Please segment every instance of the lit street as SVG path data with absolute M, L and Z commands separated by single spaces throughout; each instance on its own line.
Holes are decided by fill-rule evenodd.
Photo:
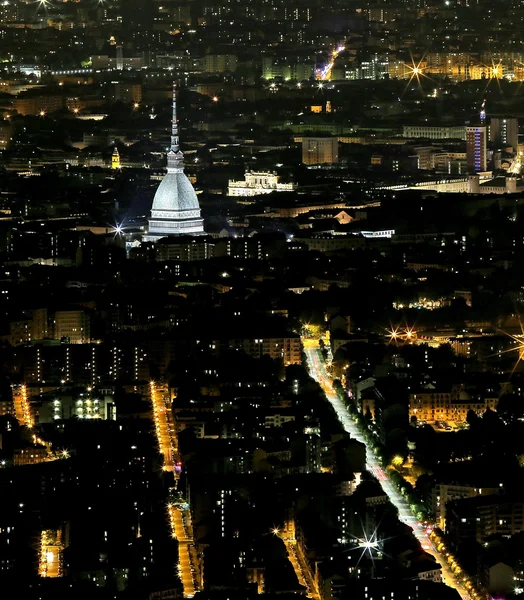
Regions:
M 284 543 L 288 554 L 288 558 L 292 566 L 299 583 L 307 589 L 307 597 L 317 600 L 321 597 L 318 588 L 317 582 L 313 573 L 309 560 L 305 555 L 303 549 L 297 541 L 295 534 L 295 529 L 294 522 L 288 521 L 283 530 L 274 530 L 274 533 L 280 537 Z
M 447 556 L 437 550 L 431 541 L 425 528 L 412 513 L 410 506 L 389 480 L 372 451 L 367 445 L 356 424 L 351 418 L 347 409 L 334 391 L 331 378 L 326 370 L 324 361 L 317 342 L 309 339 L 304 341 L 304 349 L 307 359 L 311 376 L 320 384 L 345 430 L 349 433 L 351 437 L 366 445 L 366 456 L 367 468 L 378 480 L 384 492 L 398 511 L 400 521 L 411 527 L 415 536 L 425 551 L 432 555 L 442 567 L 442 576 L 444 583 L 457 590 L 463 599 L 469 599 L 470 595 L 462 583 L 453 573 L 448 565 Z
M 13 401 L 16 418 L 22 426 L 27 426 L 30 430 L 34 425 L 34 420 L 31 407 L 27 395 L 27 389 L 25 385 L 14 387 L 13 392 Z
M 201 571 L 199 558 L 194 543 L 190 509 L 188 504 L 183 502 L 168 503 L 168 518 L 172 537 L 177 540 L 179 557 L 177 571 L 183 586 L 184 597 L 192 598 L 197 590 L 201 588 Z M 172 415 L 167 387 L 151 381 L 150 386 L 150 394 L 153 411 L 153 415 L 158 446 L 164 460 L 163 470 L 173 472 L 176 482 L 180 475 L 178 449 L 178 445 L 175 427 Z

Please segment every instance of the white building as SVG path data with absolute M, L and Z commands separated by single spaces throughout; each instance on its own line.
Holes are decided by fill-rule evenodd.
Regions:
M 247 197 L 270 193 L 274 191 L 293 191 L 296 186 L 292 183 L 279 183 L 279 177 L 275 173 L 265 172 L 248 172 L 245 173 L 245 179 L 242 181 L 229 181 L 228 192 L 228 196 L 236 196 Z
M 403 138 L 419 138 L 436 140 L 449 139 L 455 139 L 466 140 L 466 128 L 464 125 L 454 126 L 439 126 L 417 125 L 407 125 L 403 127 Z
M 167 173 L 162 180 L 155 194 L 149 220 L 148 234 L 144 237 L 144 241 L 156 242 L 160 238 L 168 236 L 193 235 L 204 235 L 203 221 L 197 196 L 190 181 L 184 173 L 183 154 L 180 149 L 178 130 L 178 122 L 176 108 L 176 93 L 175 86 L 173 86 L 173 111 L 171 141 L 171 146 L 167 156 Z

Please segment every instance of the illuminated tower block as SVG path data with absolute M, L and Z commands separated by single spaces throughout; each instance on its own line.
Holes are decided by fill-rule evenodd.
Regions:
M 487 127 L 483 125 L 466 126 L 466 144 L 467 166 L 469 172 L 474 173 L 486 171 L 487 167 Z

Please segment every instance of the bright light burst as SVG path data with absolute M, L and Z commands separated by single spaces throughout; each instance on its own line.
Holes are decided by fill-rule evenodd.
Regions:
M 357 566 L 364 557 L 371 559 L 372 563 L 374 563 L 375 558 L 379 558 L 383 553 L 382 547 L 384 540 L 378 538 L 378 525 L 370 535 L 367 534 L 362 524 L 363 533 L 362 537 L 358 537 L 351 535 L 352 540 L 355 545 L 348 549 L 347 552 L 351 552 L 355 550 L 361 550 L 360 556 L 358 557 Z
M 395 343 L 397 344 L 402 343 L 402 344 L 415 342 L 417 338 L 417 332 L 414 326 L 410 326 L 400 324 L 396 326 L 391 325 L 386 334 L 389 339 L 389 343 Z
M 423 64 L 423 57 L 418 63 L 413 60 L 411 65 L 407 64 L 405 65 L 409 71 L 410 77 L 408 83 L 408 87 L 414 79 L 416 79 L 418 86 L 421 87 L 421 78 L 424 77 L 430 79 L 424 74 L 425 67 Z
M 315 75 L 316 79 L 319 80 L 326 81 L 331 79 L 332 71 L 335 61 L 339 54 L 345 50 L 345 45 L 339 45 L 336 49 L 332 50 L 331 55 L 331 60 L 321 68 L 316 70 Z

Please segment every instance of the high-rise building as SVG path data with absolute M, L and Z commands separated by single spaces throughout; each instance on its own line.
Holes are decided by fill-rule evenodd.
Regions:
M 65 311 L 57 311 L 55 314 L 55 339 L 66 339 L 69 343 L 76 344 L 82 344 L 89 343 L 90 339 L 90 321 L 89 316 L 83 310 L 67 310 Z
M 176 107 L 176 89 L 173 85 L 173 108 L 171 146 L 167 156 L 167 172 L 157 190 L 154 198 L 149 221 L 148 235 L 144 236 L 144 241 L 156 241 L 164 236 L 183 235 L 203 235 L 204 231 L 198 199 L 192 185 L 184 172 L 183 155 L 180 149 L 178 130 L 178 123 Z
M 302 163 L 308 165 L 330 164 L 338 162 L 338 138 L 320 137 L 304 137 L 302 140 Z
M 490 121 L 489 130 L 489 140 L 498 148 L 503 148 L 512 147 L 514 151 L 517 151 L 518 143 L 518 120 L 514 118 L 491 117 Z
M 142 100 L 142 88 L 141 84 L 137 83 L 128 83 L 118 82 L 114 84 L 114 88 L 113 97 L 115 101 L 119 101 L 125 103 L 140 103 Z
M 466 148 L 467 168 L 470 173 L 484 172 L 487 168 L 487 127 L 484 125 L 473 125 L 471 126 L 466 126 Z

